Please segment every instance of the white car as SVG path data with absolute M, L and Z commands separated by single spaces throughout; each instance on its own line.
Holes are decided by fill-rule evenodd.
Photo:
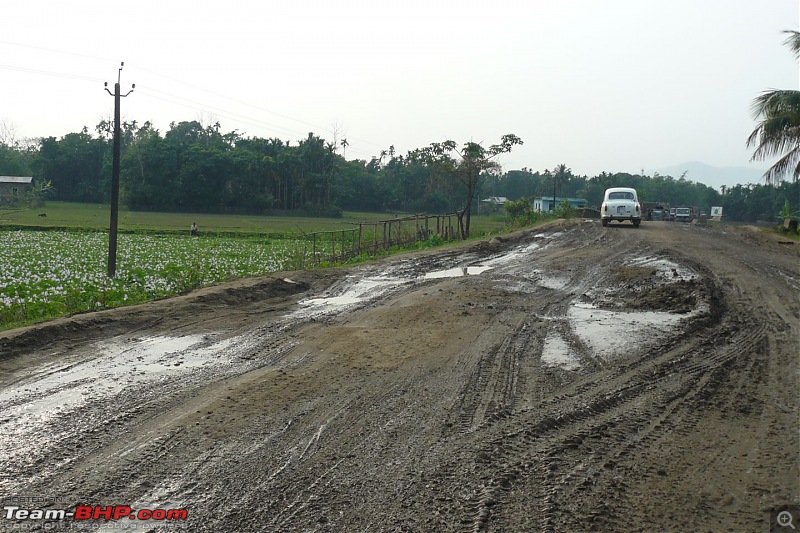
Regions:
M 630 221 L 636 227 L 640 226 L 641 218 L 641 208 L 636 190 L 632 188 L 616 187 L 605 190 L 604 198 L 601 208 L 601 218 L 603 226 L 608 226 L 611 221 Z

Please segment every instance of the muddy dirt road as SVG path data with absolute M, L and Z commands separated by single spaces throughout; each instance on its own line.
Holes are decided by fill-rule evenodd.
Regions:
M 221 532 L 269 531 L 763 531 L 772 508 L 800 504 L 800 248 L 743 228 L 704 228 L 667 222 L 605 228 L 597 221 L 574 221 L 445 251 L 403 256 L 356 268 L 295 273 L 228 284 L 157 303 L 70 318 L 0 336 L 0 497 L 23 508 L 128 505 L 135 509 L 188 509 L 188 520 L 179 522 L 99 521 L 94 527 Z M 0 530 L 46 528 L 43 521 L 0 518 Z M 48 527 L 86 525 L 67 520 Z

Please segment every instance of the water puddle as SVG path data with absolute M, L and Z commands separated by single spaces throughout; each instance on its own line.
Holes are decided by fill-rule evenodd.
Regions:
M 335 307 L 351 305 L 361 302 L 364 299 L 360 296 L 349 294 L 345 294 L 340 296 L 332 297 L 313 298 L 304 300 L 300 302 L 300 305 L 311 307 Z
M 567 316 L 575 332 L 585 344 L 589 346 L 597 356 L 609 360 L 651 347 L 658 346 L 661 340 L 671 335 L 679 324 L 686 316 L 663 312 L 624 312 L 605 310 L 582 304 L 573 304 L 568 311 Z
M 126 343 L 111 346 L 111 353 L 118 351 L 118 356 L 123 359 L 122 363 L 135 376 L 152 379 L 161 374 L 168 374 L 190 369 L 230 362 L 229 358 L 219 355 L 235 342 L 234 338 L 227 339 L 207 345 L 205 336 L 195 335 L 180 337 L 157 336 L 141 339 L 136 345 L 132 346 Z M 130 361 L 130 355 L 135 356 L 135 362 Z
M 569 286 L 569 280 L 564 277 L 551 276 L 540 270 L 535 270 L 533 271 L 538 277 L 538 285 L 542 287 L 554 290 L 563 290 Z
M 637 267 L 647 267 L 654 268 L 659 276 L 668 281 L 688 281 L 698 277 L 694 271 L 686 267 L 667 259 L 655 257 L 640 257 L 630 260 L 629 265 Z
M 104 401 L 117 394 L 132 390 L 146 382 L 151 382 L 189 372 L 200 367 L 211 367 L 229 363 L 231 358 L 220 355 L 235 342 L 234 338 L 210 343 L 207 335 L 188 335 L 180 337 L 156 336 L 133 339 L 105 341 L 95 344 L 92 351 L 101 355 L 70 364 L 50 365 L 34 369 L 34 374 L 23 382 L 0 391 L 0 427 L 1 441 L 25 442 L 29 434 L 41 428 L 43 424 L 56 422 L 57 418 L 75 411 L 93 402 Z M 23 446 L 0 446 L 0 460 L 10 460 L 11 456 L 28 453 Z
M 519 260 L 529 255 L 537 249 L 541 248 L 541 243 L 535 242 L 525 246 L 516 248 L 506 253 L 489 259 L 482 262 L 483 265 L 491 267 L 499 267 Z
M 534 235 L 534 238 L 541 239 L 552 239 L 557 238 L 563 235 L 564 232 L 554 232 L 552 233 L 542 233 Z
M 35 416 L 40 419 L 52 417 L 59 412 L 71 409 L 85 402 L 86 398 L 97 392 L 117 391 L 126 385 L 142 380 L 138 376 L 148 371 L 151 378 L 153 373 L 175 368 L 175 363 L 167 363 L 168 354 L 176 354 L 202 341 L 201 334 L 182 337 L 151 337 L 123 343 L 100 343 L 96 350 L 106 355 L 62 367 L 46 367 L 24 383 L 0 391 L 0 407 L 21 395 L 33 399 L 10 411 L 15 415 Z M 180 362 L 192 362 L 188 356 Z
M 515 264 L 543 246 L 540 242 L 532 242 L 503 254 L 483 260 L 475 260 L 476 264 L 420 273 L 419 267 L 410 267 L 406 264 L 398 268 L 387 270 L 378 275 L 368 276 L 360 279 L 356 276 L 352 276 L 328 290 L 322 296 L 300 300 L 298 309 L 289 315 L 289 319 L 308 318 L 336 314 L 347 308 L 365 303 L 385 295 L 398 286 L 428 280 L 453 278 L 478 275 L 493 269 L 498 269 L 507 264 Z M 548 234 L 540 234 L 535 237 L 549 239 L 559 236 L 562 232 Z
M 548 366 L 559 367 L 565 370 L 577 370 L 581 366 L 575 353 L 561 335 L 552 333 L 547 336 L 545 340 L 541 357 L 541 361 Z
M 477 275 L 493 268 L 492 266 L 469 266 L 465 267 L 459 267 L 438 271 L 426 273 L 423 277 L 425 279 L 432 279 L 449 278 L 473 275 Z
M 323 296 L 304 299 L 299 302 L 300 308 L 291 314 L 289 318 L 307 318 L 338 313 L 348 307 L 365 303 L 385 295 L 398 286 L 416 283 L 424 280 L 454 278 L 481 274 L 492 269 L 497 265 L 518 259 L 523 253 L 528 253 L 540 246 L 536 244 L 527 246 L 521 251 L 514 252 L 493 258 L 478 265 L 462 266 L 422 273 L 418 270 L 405 267 L 402 273 L 390 270 L 375 276 L 369 276 L 359 279 L 354 275 L 328 290 Z
M 303 299 L 299 302 L 300 308 L 290 315 L 295 318 L 308 317 L 329 314 L 338 311 L 345 307 L 369 301 L 383 295 L 393 288 L 411 281 L 389 276 L 382 275 L 363 278 L 344 288 L 341 293 L 323 297 Z M 335 292 L 335 288 L 330 292 Z

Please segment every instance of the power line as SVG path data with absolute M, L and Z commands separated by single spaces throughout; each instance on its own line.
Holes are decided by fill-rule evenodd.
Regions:
M 214 107 L 176 95 L 153 89 L 141 89 L 141 83 L 137 90 L 140 94 L 153 99 L 159 100 L 191 109 L 202 111 L 207 111 L 214 115 L 243 124 L 252 126 L 256 128 L 270 130 L 270 136 L 277 136 L 276 133 L 289 135 L 300 138 L 304 138 L 306 133 L 299 130 L 294 130 L 275 124 L 257 119 L 252 117 Z M 360 153 L 371 157 L 371 154 L 356 147 L 348 149 L 356 153 Z M 166 95 L 166 97 L 159 95 Z
M 335 134 L 331 129 L 280 113 L 246 101 L 204 88 L 170 76 L 165 75 L 129 62 L 129 68 L 136 68 L 140 70 L 186 86 L 257 110 L 266 113 L 310 127 L 314 131 L 325 132 Z M 259 127 L 267 127 L 303 138 L 307 133 L 264 121 L 260 121 L 229 111 L 223 110 L 214 113 L 226 118 Z M 0 68 L 13 71 L 95 82 L 103 81 L 103 79 L 89 76 L 0 64 Z M 151 88 L 142 92 L 152 98 L 159 99 L 187 107 L 199 106 L 208 109 L 223 109 L 218 107 L 200 102 L 194 101 L 156 89 Z M 16 46 L 39 50 L 51 53 L 71 56 L 106 62 L 111 60 L 106 58 L 62 50 L 57 50 L 29 44 L 0 40 L 0 44 Z M 347 135 L 348 140 L 356 141 L 360 144 L 370 145 L 380 149 L 386 149 L 383 145 L 351 135 Z M 371 158 L 374 154 L 356 147 L 349 147 L 350 151 Z M 150 92 L 165 94 L 174 100 L 169 101 Z M 179 103 L 182 101 L 189 102 L 191 106 Z M 229 115 L 237 116 L 241 118 L 233 118 Z
M 88 59 L 104 61 L 112 61 L 117 62 L 114 59 L 77 53 L 64 50 L 60 50 L 22 43 L 13 42 L 0 39 L 0 44 L 4 44 L 32 49 L 44 51 L 58 54 L 84 58 Z
M 169 80 L 206 93 L 226 99 L 239 104 L 289 120 L 311 127 L 316 131 L 325 131 L 329 133 L 334 133 L 330 128 L 317 125 L 306 121 L 282 114 L 252 103 L 198 86 L 192 84 L 176 78 L 159 73 L 143 67 L 137 67 L 141 70 Z M 355 137 L 349 136 L 347 137 L 366 144 L 370 144 L 384 150 L 385 146 L 366 140 Z
M 100 82 L 104 79 L 74 74 L 59 72 L 27 68 L 28 67 L 19 67 L 17 66 L 0 64 L 0 69 L 36 74 L 58 77 L 75 79 L 96 82 Z
M 296 130 L 291 130 L 278 125 L 260 121 L 255 121 L 250 117 L 246 117 L 237 113 L 233 113 L 207 104 L 150 88 L 144 89 L 140 88 L 140 92 L 148 97 L 181 106 L 193 109 L 207 110 L 222 117 L 260 127 L 269 127 L 293 135 L 302 134 Z
M 240 99 L 232 97 L 198 86 L 192 84 L 142 67 L 137 68 L 155 75 L 203 92 L 227 99 L 240 104 L 268 113 L 309 126 L 316 129 L 324 129 L 330 131 L 326 128 L 320 128 L 314 124 L 269 110 L 244 101 Z

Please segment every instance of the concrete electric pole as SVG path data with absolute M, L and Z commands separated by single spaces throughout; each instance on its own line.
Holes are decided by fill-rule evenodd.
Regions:
M 117 244 L 119 197 L 120 152 L 121 135 L 120 118 L 120 99 L 129 95 L 135 87 L 133 83 L 131 90 L 124 95 L 120 95 L 120 86 L 121 72 L 125 62 L 122 62 L 118 72 L 118 80 L 116 84 L 114 94 L 109 91 L 107 81 L 105 84 L 105 90 L 115 98 L 115 108 L 113 150 L 112 176 L 111 199 L 111 210 L 109 236 L 108 269 L 107 273 L 110 278 L 115 277 Z

